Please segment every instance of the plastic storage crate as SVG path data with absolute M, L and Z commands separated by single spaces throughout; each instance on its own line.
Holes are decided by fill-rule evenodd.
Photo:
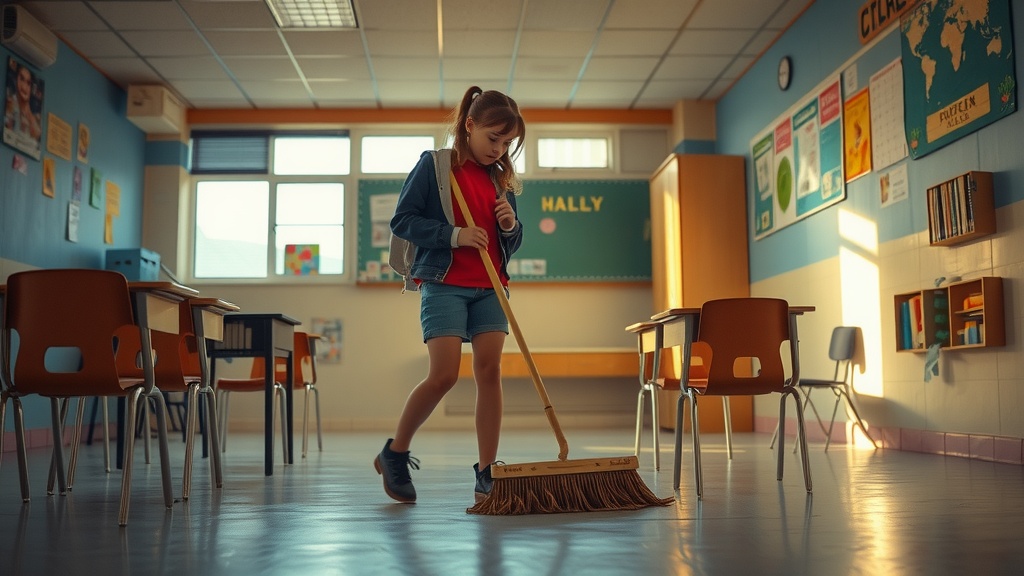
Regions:
M 106 269 L 120 272 L 130 281 L 158 281 L 160 271 L 160 255 L 144 248 L 136 248 L 132 249 L 114 249 L 106 251 Z

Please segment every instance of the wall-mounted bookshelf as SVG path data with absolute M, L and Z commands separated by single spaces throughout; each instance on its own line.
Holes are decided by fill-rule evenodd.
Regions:
M 896 327 L 896 351 L 923 352 L 932 344 L 939 343 L 942 348 L 955 349 L 984 348 L 1005 345 L 1005 324 L 1002 277 L 984 277 L 955 283 L 943 287 L 898 294 L 894 296 Z
M 932 187 L 926 191 L 926 197 L 928 210 L 929 240 L 931 246 L 951 246 L 969 242 L 977 238 L 996 232 L 992 179 L 992 172 L 971 171 Z

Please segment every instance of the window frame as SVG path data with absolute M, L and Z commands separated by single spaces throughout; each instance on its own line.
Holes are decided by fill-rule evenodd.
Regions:
M 294 135 L 340 135 L 346 133 L 350 140 L 350 174 L 335 176 L 277 176 L 273 174 L 273 144 L 269 148 L 268 174 L 209 173 L 189 175 L 187 238 L 188 263 L 184 268 L 188 272 L 182 280 L 199 284 L 260 286 L 265 285 L 309 286 L 314 285 L 356 285 L 358 277 L 358 187 L 361 180 L 395 179 L 407 175 L 403 173 L 362 173 L 362 138 L 366 136 L 433 136 L 435 147 L 444 145 L 447 125 L 441 123 L 405 123 L 401 124 L 363 124 L 328 126 L 321 130 L 275 130 L 252 125 L 248 133 L 269 133 L 271 137 Z M 268 208 L 273 218 L 276 211 L 277 184 L 291 182 L 304 183 L 327 182 L 343 184 L 345 190 L 343 227 L 344 255 L 343 273 L 335 275 L 279 276 L 274 272 L 276 248 L 268 221 L 268 278 L 194 278 L 197 181 L 223 181 L 238 180 L 240 176 L 269 181 L 271 190 L 271 204 Z M 612 179 L 648 177 L 647 173 L 626 173 L 621 171 L 619 139 L 620 131 L 636 127 L 632 125 L 602 124 L 547 123 L 528 127 L 523 152 L 525 171 L 518 174 L 523 180 L 538 179 Z M 609 141 L 609 168 L 539 168 L 537 154 L 538 140 L 545 137 L 560 138 L 572 137 L 605 138 Z M 212 132 L 206 128 L 195 132 Z

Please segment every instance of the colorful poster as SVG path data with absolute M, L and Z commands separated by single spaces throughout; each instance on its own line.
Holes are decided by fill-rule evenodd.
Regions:
M 43 195 L 53 198 L 55 197 L 55 160 L 51 157 L 45 157 L 43 160 L 43 182 L 42 191 Z
M 41 139 L 43 128 L 42 112 L 44 97 L 44 81 L 35 75 L 29 67 L 19 62 L 13 57 L 9 57 L 6 78 L 6 97 L 3 138 L 4 143 L 22 152 L 39 161 L 41 154 Z
M 754 236 L 757 240 L 844 199 L 845 189 L 843 174 L 843 110 L 839 77 L 836 76 L 799 101 L 795 107 L 781 116 L 751 141 L 755 187 L 753 222 Z
M 319 244 L 289 244 L 285 246 L 284 265 L 285 275 L 315 275 L 319 273 Z
M 326 363 L 341 363 L 343 326 L 340 318 L 318 318 L 314 317 L 311 323 L 311 333 L 319 336 L 314 345 L 316 349 L 315 355 L 318 361 Z
M 845 101 L 844 108 L 845 176 L 846 182 L 850 182 L 872 170 L 870 100 L 868 88 L 864 88 Z
M 102 200 L 102 191 L 101 187 L 103 181 L 101 172 L 94 167 L 91 171 L 91 179 L 90 190 L 89 205 L 95 208 L 100 208 Z
M 901 59 L 897 59 L 871 76 L 869 85 L 870 97 L 872 168 L 877 171 L 885 168 L 905 158 L 908 154 L 906 136 L 904 129 L 904 101 Z
M 906 133 L 912 158 L 919 158 L 1016 111 L 1016 84 L 1009 0 L 922 0 L 915 8 L 902 16 L 901 23 Z

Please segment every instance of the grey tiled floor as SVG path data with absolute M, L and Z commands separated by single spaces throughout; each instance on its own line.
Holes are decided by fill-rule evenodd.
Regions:
M 263 476 L 261 435 L 232 434 L 225 459 L 225 486 L 211 491 L 206 462 L 197 460 L 192 497 L 167 511 L 162 504 L 158 461 L 145 465 L 138 447 L 129 525 L 117 527 L 120 473 L 104 474 L 100 446 L 83 447 L 74 491 L 68 496 L 45 496 L 48 450 L 34 450 L 29 454 L 33 497 L 28 505 L 20 501 L 15 454 L 5 452 L 0 474 L 0 574 L 167 574 L 174 575 L 385 574 L 446 575 L 477 574 L 814 574 L 1020 574 L 1024 560 L 1024 468 L 1016 466 L 887 450 L 865 451 L 834 445 L 826 455 L 821 444 L 810 444 L 814 494 L 805 493 L 798 456 L 787 450 L 785 480 L 775 480 L 775 456 L 764 434 L 737 434 L 734 460 L 726 460 L 722 435 L 703 435 L 705 496 L 695 500 L 689 449 L 684 452 L 681 490 L 673 506 L 625 512 L 498 517 L 466 515 L 465 510 L 472 502 L 474 443 L 472 432 L 423 432 L 417 437 L 412 453 L 422 460 L 422 469 L 412 473 L 420 496 L 417 505 L 394 504 L 384 494 L 370 462 L 385 438 L 377 433 L 336 433 L 325 436 L 325 448 L 286 468 L 279 463 L 272 478 Z M 567 430 L 571 459 L 631 454 L 632 431 Z M 548 431 L 507 431 L 502 438 L 502 459 L 511 463 L 554 459 L 557 450 Z M 662 471 L 654 472 L 649 448 L 641 454 L 640 476 L 659 496 L 672 496 L 672 437 L 663 433 Z M 180 496 L 182 444 L 172 442 L 175 494 Z

